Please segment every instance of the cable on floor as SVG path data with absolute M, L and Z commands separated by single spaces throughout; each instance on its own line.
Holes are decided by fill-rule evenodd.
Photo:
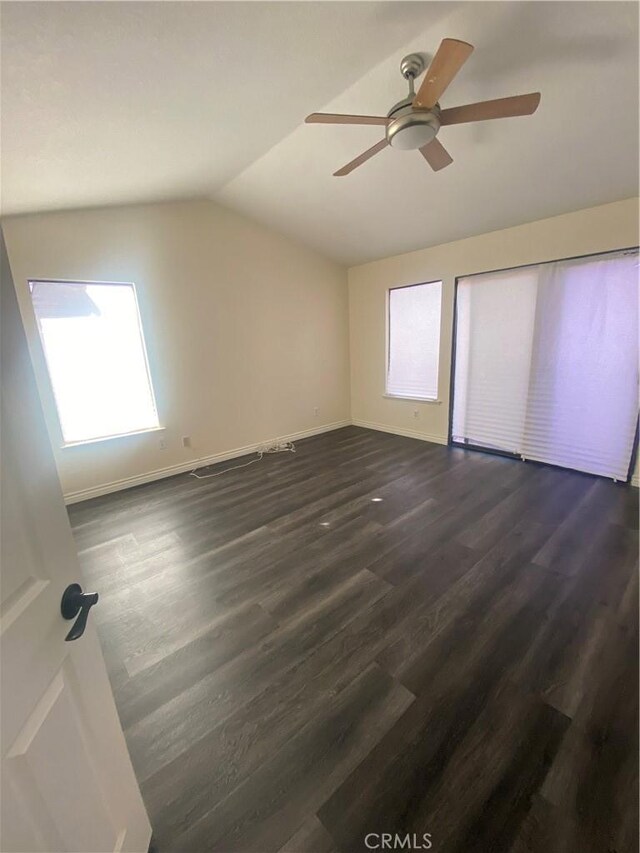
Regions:
M 243 464 L 232 466 L 221 471 L 214 472 L 209 474 L 199 474 L 197 470 L 204 470 L 196 468 L 191 471 L 190 475 L 198 479 L 206 479 L 223 475 L 231 471 L 240 469 L 261 461 L 265 454 L 269 454 L 283 452 L 290 452 L 295 453 L 296 449 L 293 442 L 289 441 L 287 442 L 280 442 L 276 444 L 257 451 L 257 457 Z

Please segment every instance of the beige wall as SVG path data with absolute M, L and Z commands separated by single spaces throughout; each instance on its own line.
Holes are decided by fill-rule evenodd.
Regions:
M 348 320 L 346 270 L 312 251 L 209 201 L 195 201 L 16 217 L 2 222 L 9 255 L 51 435 L 55 437 L 55 409 L 31 310 L 26 282 L 41 277 L 136 282 L 161 424 L 166 432 L 118 438 L 78 447 L 54 448 L 63 489 L 67 495 L 239 448 L 349 419 Z M 181 436 L 191 435 L 192 449 L 182 448 Z M 159 437 L 163 435 L 168 447 L 160 450 Z
M 459 275 L 636 245 L 638 241 L 638 203 L 631 199 L 366 264 L 348 270 L 348 308 L 345 270 L 314 252 L 209 201 L 195 201 L 37 215 L 4 220 L 3 227 L 51 435 L 55 437 L 55 409 L 29 302 L 27 283 L 33 277 L 132 281 L 136 282 L 166 450 L 159 449 L 160 434 L 150 433 L 64 449 L 54 439 L 54 451 L 66 495 L 144 476 L 272 439 L 349 421 L 446 443 L 448 422 L 454 278 Z M 388 287 L 440 279 L 444 281 L 441 338 L 439 404 L 385 399 L 385 298 Z M 191 435 L 192 449 L 182 448 L 181 436 Z M 349 401 L 349 360 L 351 384 L 351 407 Z
M 454 281 L 457 276 L 638 245 L 638 199 L 629 199 L 470 238 L 354 267 L 349 270 L 349 286 L 352 416 L 354 422 L 445 443 L 447 439 L 452 338 Z M 390 287 L 434 280 L 443 280 L 443 294 L 439 378 L 439 403 L 417 402 L 385 398 L 385 317 L 386 291 Z

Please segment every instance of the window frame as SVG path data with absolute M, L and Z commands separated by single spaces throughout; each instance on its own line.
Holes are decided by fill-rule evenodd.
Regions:
M 394 400 L 404 400 L 439 405 L 442 401 L 440 394 L 441 385 L 440 378 L 440 370 L 442 335 L 442 310 L 444 283 L 443 278 L 426 281 L 394 286 L 386 289 L 385 334 L 384 392 L 382 397 Z M 388 382 L 390 359 L 390 349 L 391 341 L 390 337 L 391 315 L 391 291 L 425 286 L 435 284 L 440 285 L 440 315 L 438 325 L 438 332 L 439 336 L 437 352 L 436 397 L 425 397 L 410 395 L 403 395 L 392 393 L 388 390 Z
M 53 404 L 51 408 L 54 416 L 58 442 L 60 449 L 65 449 L 155 432 L 161 432 L 166 429 L 161 423 L 150 365 L 136 284 L 132 281 L 115 281 L 42 277 L 28 278 L 29 299 L 42 356 L 44 372 Z M 63 284 L 75 286 L 95 286 L 128 287 L 132 289 L 145 371 L 149 388 L 151 399 L 156 416 L 157 425 L 124 432 L 70 441 L 65 440 L 59 408 L 39 319 L 36 314 L 32 299 L 33 287 L 38 284 Z
M 566 257 L 554 257 L 527 263 L 493 269 L 489 269 L 456 275 L 454 281 L 452 328 L 451 362 L 449 380 L 449 394 L 447 446 L 487 453 L 491 455 L 504 456 L 518 459 L 522 457 L 497 449 L 489 449 L 479 445 L 456 442 L 453 438 L 453 414 L 454 410 L 457 330 L 458 288 L 459 280 L 495 273 L 508 272 L 533 267 L 539 267 L 547 264 L 568 261 L 584 260 L 597 257 L 635 252 L 640 252 L 640 245 L 636 245 Z M 640 420 L 636 427 L 636 432 L 626 483 L 631 483 L 640 445 Z

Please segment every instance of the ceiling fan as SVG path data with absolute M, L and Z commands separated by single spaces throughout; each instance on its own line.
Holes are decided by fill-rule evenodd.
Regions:
M 413 81 L 424 71 L 425 65 L 421 54 L 410 54 L 403 59 L 400 66 L 401 73 L 409 83 L 409 95 L 393 106 L 386 116 L 348 115 L 324 113 L 313 113 L 305 118 L 307 123 L 378 125 L 385 127 L 385 137 L 334 173 L 335 176 L 345 176 L 389 145 L 404 150 L 418 149 L 433 170 L 438 171 L 454 161 L 436 137 L 441 126 L 533 114 L 541 101 L 539 92 L 474 103 L 442 110 L 438 101 L 473 51 L 473 46 L 460 40 L 446 38 L 441 42 L 416 95 Z

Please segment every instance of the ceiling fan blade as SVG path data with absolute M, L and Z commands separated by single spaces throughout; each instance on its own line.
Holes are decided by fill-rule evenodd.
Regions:
M 327 113 L 313 113 L 306 117 L 305 122 L 310 123 L 344 124 L 365 125 L 387 125 L 390 120 L 388 117 L 378 116 L 356 115 L 335 114 Z
M 451 164 L 453 160 L 447 151 L 436 137 L 431 142 L 419 149 L 421 153 L 434 171 L 438 171 Z
M 363 163 L 388 146 L 388 142 L 385 138 L 364 152 L 334 173 L 334 176 L 344 176 L 348 174 Z
M 441 43 L 429 67 L 426 72 L 421 85 L 413 101 L 413 108 L 432 108 L 436 103 L 457 74 L 474 49 L 472 45 L 459 40 L 446 38 Z
M 541 96 L 539 92 L 475 103 L 442 110 L 440 117 L 441 125 L 448 125 L 510 117 L 530 115 L 535 112 L 539 104 Z

